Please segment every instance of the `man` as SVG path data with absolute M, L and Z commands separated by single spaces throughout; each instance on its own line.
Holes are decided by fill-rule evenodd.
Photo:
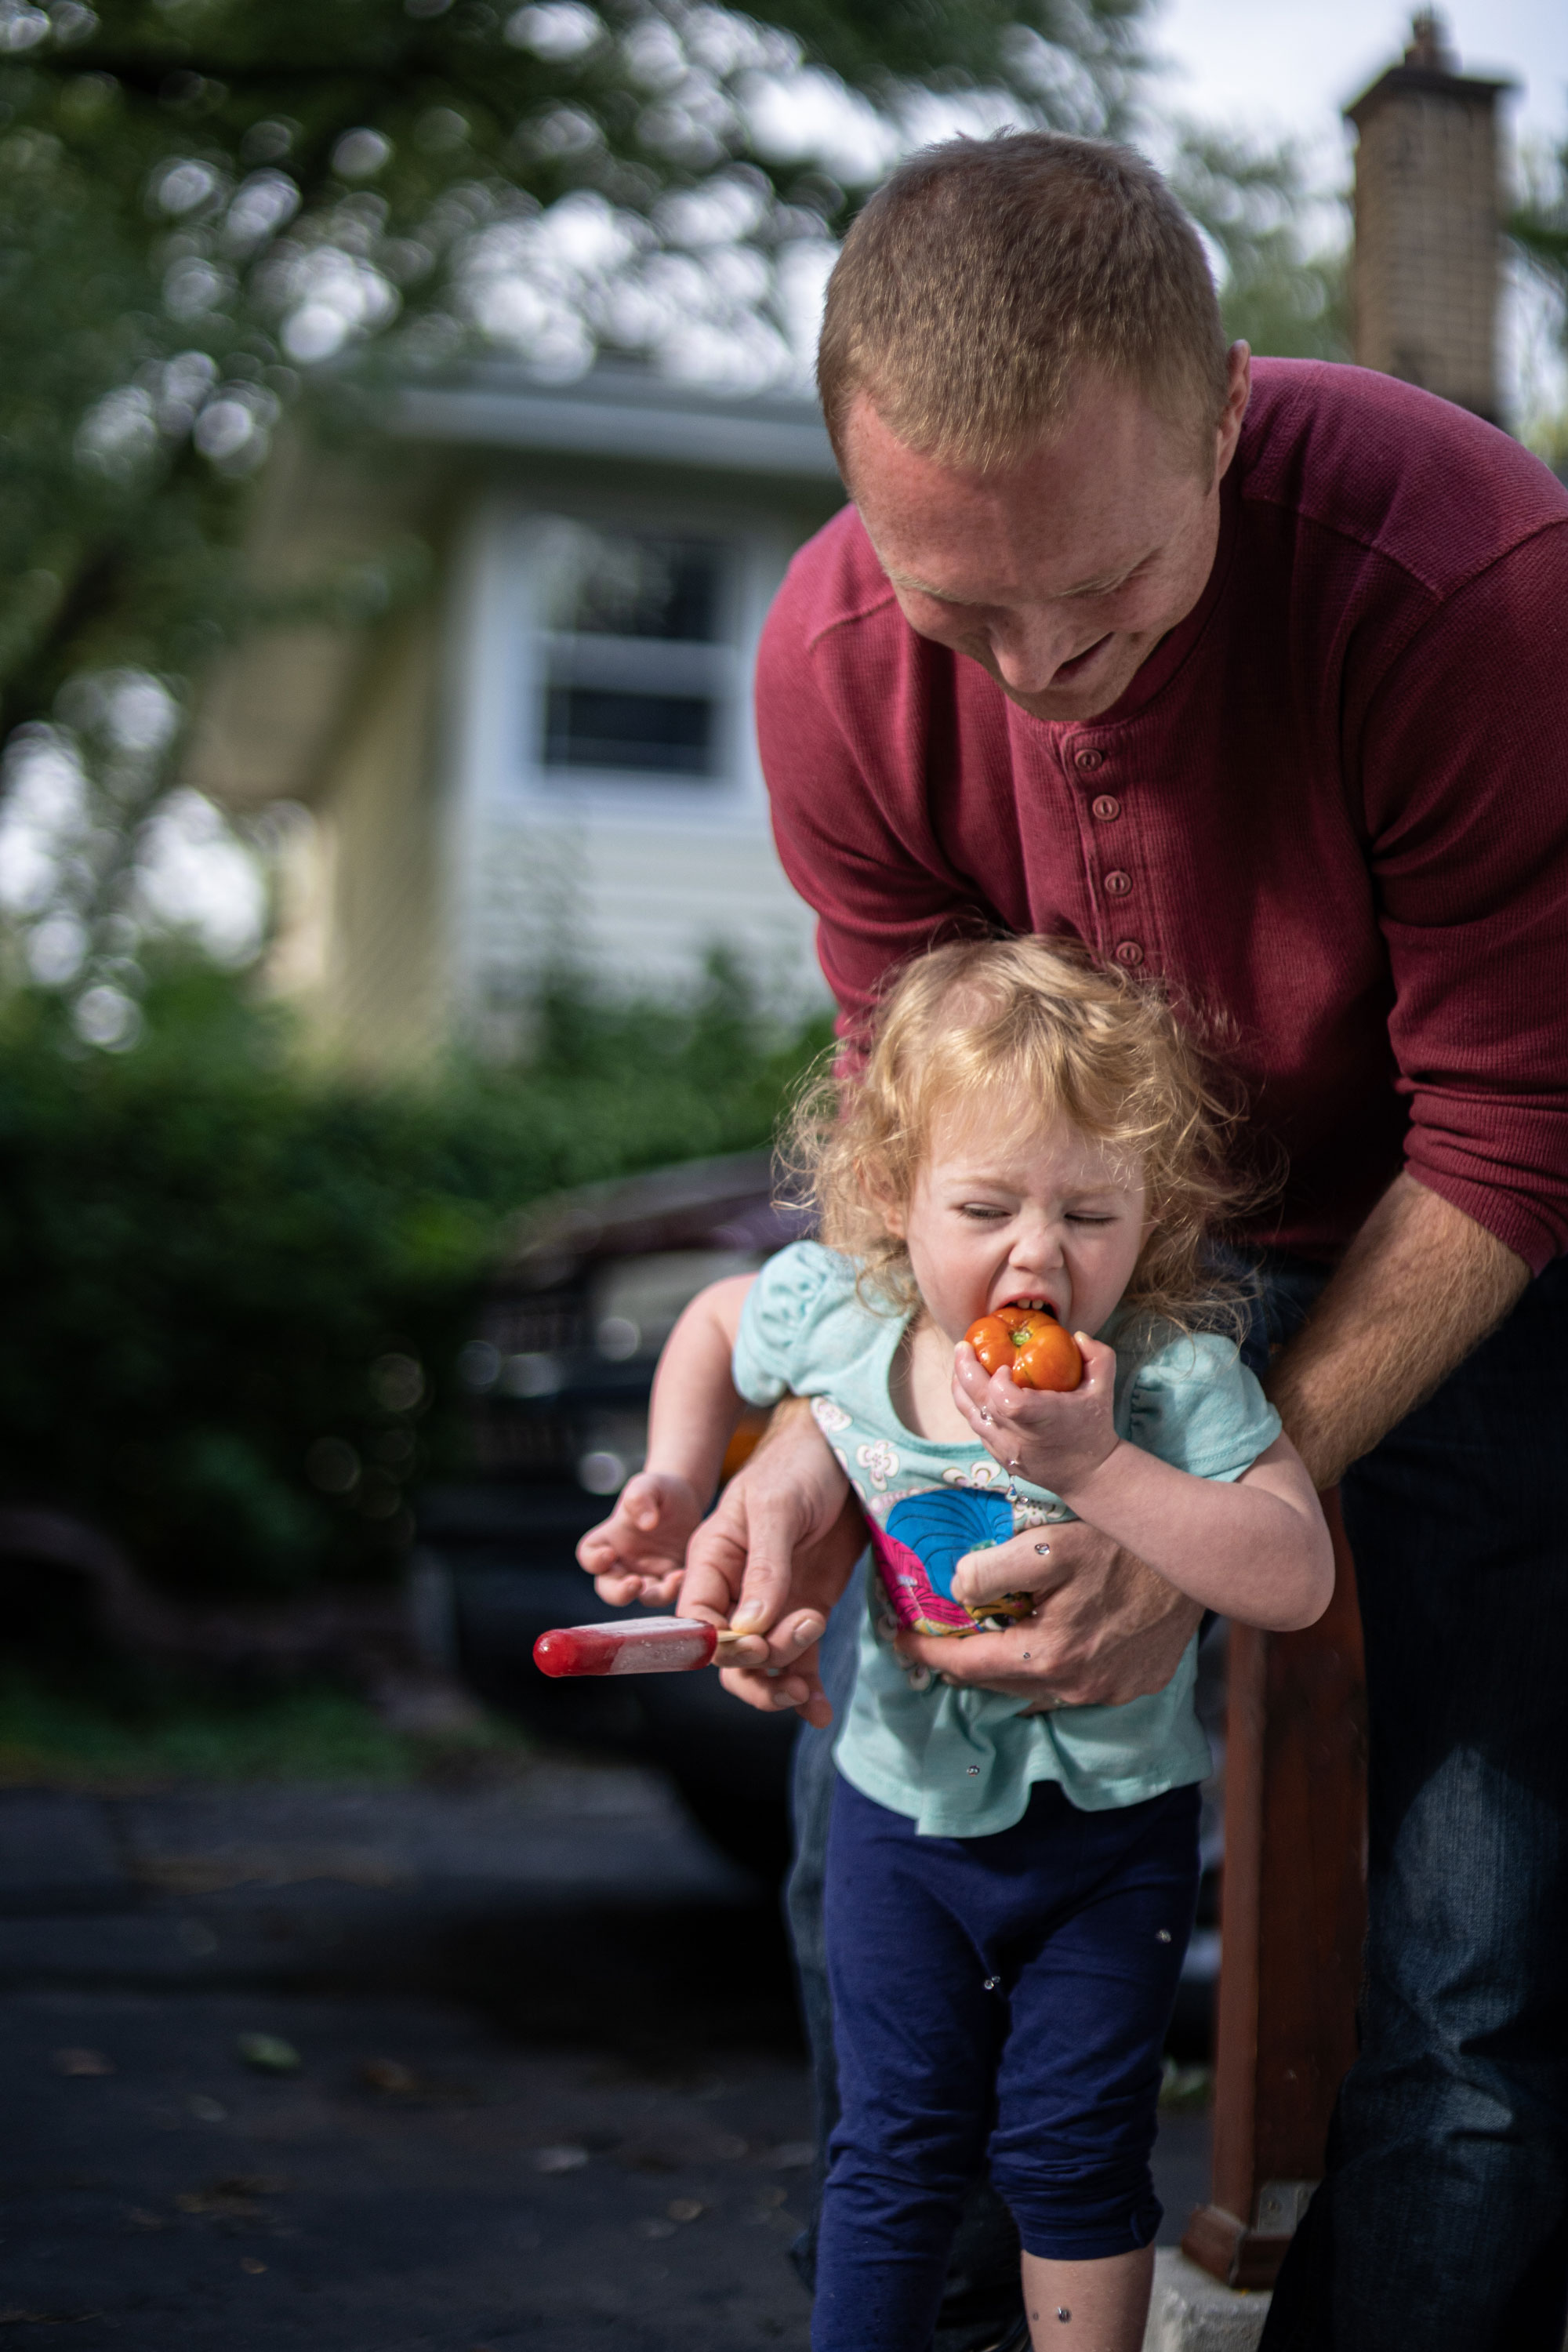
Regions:
M 1568 1231 L 1568 494 L 1503 435 L 1422 393 L 1360 372 L 1226 352 L 1202 249 L 1154 172 L 1124 151 L 1032 133 L 937 149 L 902 167 L 857 222 L 829 289 L 818 372 L 826 417 L 854 503 L 798 556 L 771 617 L 758 668 L 758 723 L 782 860 L 820 919 L 820 956 L 850 1036 L 889 968 L 938 938 L 974 927 L 1071 934 L 1163 984 L 1242 1086 L 1244 1149 L 1278 1189 L 1251 1231 L 1278 1339 L 1269 1391 L 1320 1486 L 1342 1480 L 1366 1631 L 1371 1737 L 1370 1919 L 1362 2056 L 1342 2090 L 1327 2175 L 1284 2267 L 1267 2347 L 1558 2352 L 1568 2299 L 1568 1749 L 1560 1729 L 1568 1652 L 1568 1292 L 1555 1264 Z M 1163 1685 L 1194 1627 L 1194 1609 L 1081 1526 L 1052 1543 L 1049 1590 L 1027 1538 L 970 1567 L 967 1597 L 1032 1584 L 1043 1597 L 1029 1628 L 908 1648 L 930 1665 L 1037 1705 L 1122 1700 Z M 695 1584 L 757 1632 L 735 1685 L 824 1720 L 812 1647 L 848 1570 L 835 1475 L 813 1431 L 787 1419 L 699 1539 Z

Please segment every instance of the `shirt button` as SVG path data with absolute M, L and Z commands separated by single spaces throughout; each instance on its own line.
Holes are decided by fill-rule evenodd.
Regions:
M 1107 894 L 1114 898 L 1122 898 L 1130 894 L 1133 886 L 1131 877 L 1124 871 L 1114 868 L 1105 876 L 1103 887 Z
M 1105 756 L 1103 751 L 1094 747 L 1082 747 L 1075 752 L 1075 763 L 1079 772 L 1091 772 L 1104 765 Z
M 1121 804 L 1119 799 L 1110 794 L 1100 794 L 1094 799 L 1091 804 L 1092 813 L 1096 819 L 1105 822 L 1112 821 L 1118 818 L 1121 813 Z
M 1129 939 L 1119 942 L 1114 950 L 1115 959 L 1126 968 L 1135 968 L 1142 962 L 1145 951 L 1138 941 Z

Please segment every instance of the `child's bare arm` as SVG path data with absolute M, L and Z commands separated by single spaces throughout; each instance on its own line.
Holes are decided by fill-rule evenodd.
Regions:
M 1290 1630 L 1314 1622 L 1331 1597 L 1334 1573 L 1331 1538 L 1315 1493 L 1295 1448 L 1281 1435 L 1235 1483 L 1202 1478 L 1182 1471 L 1116 1436 L 1111 1417 L 1115 1369 L 1113 1350 L 1079 1333 L 1086 1370 L 1079 1389 L 1065 1393 L 1018 1390 L 1005 1371 L 988 1377 L 965 1344 L 955 1361 L 954 1397 L 980 1439 L 1006 1467 L 1058 1495 L 1083 1519 L 1136 1555 L 1201 1604 L 1268 1629 Z
M 609 1517 L 586 1534 L 578 1546 L 578 1561 L 595 1579 L 599 1596 L 613 1605 L 668 1605 L 679 1584 L 688 1543 L 708 1506 L 742 1405 L 730 1370 L 742 1306 L 754 1276 L 740 1276 L 709 1286 L 686 1307 L 662 1353 L 653 1386 L 647 1464 L 624 1487 Z

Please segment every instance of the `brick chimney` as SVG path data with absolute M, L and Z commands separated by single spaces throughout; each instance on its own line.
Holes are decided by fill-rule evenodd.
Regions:
M 1495 422 L 1500 420 L 1497 340 L 1501 252 L 1501 184 L 1499 99 L 1514 82 L 1461 75 L 1435 11 L 1416 14 L 1404 60 L 1385 72 L 1344 111 L 1357 130 L 1352 284 L 1354 353 L 1357 362 L 1428 389 Z

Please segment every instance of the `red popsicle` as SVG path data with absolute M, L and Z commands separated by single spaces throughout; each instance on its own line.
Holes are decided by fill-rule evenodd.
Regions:
M 718 1629 L 701 1621 L 654 1616 L 640 1621 L 601 1622 L 548 1631 L 539 1637 L 533 1647 L 533 1659 L 542 1671 L 553 1677 L 679 1672 L 707 1665 L 718 1648 Z

